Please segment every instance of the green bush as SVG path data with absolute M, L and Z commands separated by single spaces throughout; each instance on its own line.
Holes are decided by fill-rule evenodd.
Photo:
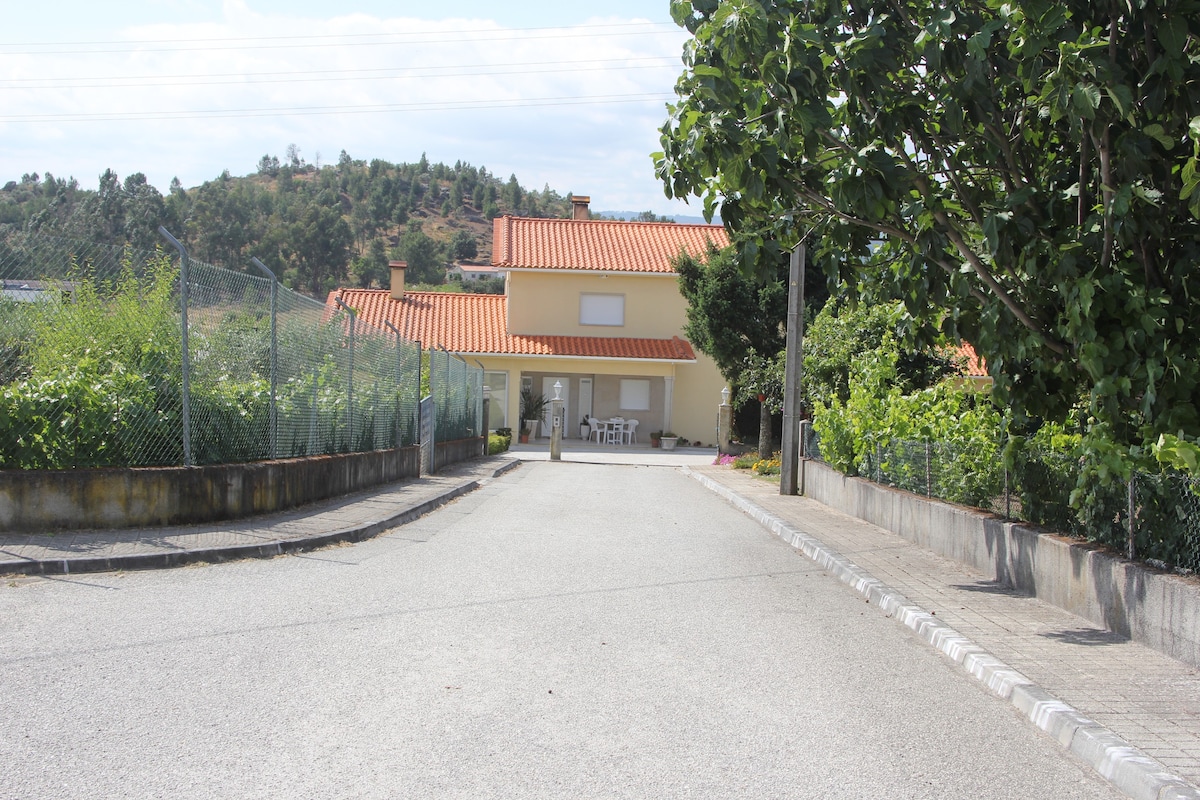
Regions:
M 844 403 L 835 396 L 828 406 L 820 405 L 814 420 L 823 458 L 838 470 L 850 475 L 866 475 L 912 491 L 929 492 L 948 501 L 983 506 L 1003 490 L 1003 464 L 999 445 L 1003 435 L 1002 419 L 987 397 L 976 395 L 946 383 L 904 394 L 896 378 L 897 352 L 887 333 L 882 347 L 861 357 L 850 380 L 849 399 Z M 931 474 L 924 443 L 936 444 L 937 475 Z
M 504 436 L 497 433 L 493 433 L 488 435 L 488 455 L 495 455 L 507 451 L 511 443 L 511 436 Z
M 0 308 L 2 330 L 24 329 L 29 337 L 20 351 L 20 364 L 10 363 L 5 372 L 10 381 L 0 389 L 0 468 L 48 469 L 118 465 L 178 463 L 182 446 L 177 433 L 180 402 L 179 322 L 172 291 L 176 274 L 165 257 L 152 262 L 138 275 L 127 259 L 119 278 L 107 282 L 90 278 L 77 268 L 59 295 L 66 299 L 28 304 L 18 310 L 7 304 Z
M 736 457 L 731 465 L 736 469 L 750 469 L 758 462 L 759 458 L 756 453 L 746 453 Z

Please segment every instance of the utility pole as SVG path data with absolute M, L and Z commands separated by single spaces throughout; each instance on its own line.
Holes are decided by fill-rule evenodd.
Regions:
M 806 249 L 803 241 L 792 250 L 790 262 L 789 293 L 786 339 L 784 401 L 780 495 L 794 495 L 798 493 L 799 449 L 800 440 L 802 367 L 803 363 L 804 284 Z

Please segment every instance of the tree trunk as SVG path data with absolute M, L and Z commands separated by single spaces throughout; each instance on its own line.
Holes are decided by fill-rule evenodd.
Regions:
M 760 416 L 759 435 L 758 454 L 761 459 L 767 459 L 771 458 L 773 454 L 772 439 L 772 415 L 770 409 L 765 401 L 760 401 Z

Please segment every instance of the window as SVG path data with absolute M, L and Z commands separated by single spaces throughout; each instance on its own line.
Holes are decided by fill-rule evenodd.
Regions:
M 507 427 L 507 395 L 508 373 L 500 371 L 496 372 L 484 371 L 484 385 L 490 389 L 488 407 L 488 427 L 493 430 L 498 428 Z
M 624 295 L 608 294 L 591 294 L 585 293 L 580 295 L 580 325 L 624 326 Z
M 632 411 L 648 411 L 650 407 L 650 381 L 642 379 L 621 379 L 620 384 L 620 409 Z

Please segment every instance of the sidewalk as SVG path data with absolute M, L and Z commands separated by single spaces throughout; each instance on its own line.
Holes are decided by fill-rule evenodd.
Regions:
M 381 489 L 370 490 L 284 512 L 228 522 L 183 526 L 113 530 L 93 530 L 30 534 L 0 533 L 0 574 L 54 574 L 168 567 L 251 557 L 267 557 L 368 538 L 427 513 L 519 464 L 517 460 L 503 455 L 454 464 L 433 475 L 397 482 Z
M 896 535 L 802 497 L 780 496 L 778 480 L 765 480 L 743 471 L 709 465 L 687 467 L 693 477 L 737 506 L 902 623 L 975 676 L 988 690 L 1009 700 L 1024 716 L 1087 762 L 1120 789 L 1134 798 L 1200 798 L 1200 671 L 1149 648 L 1117 636 L 1082 619 L 1036 599 L 1015 594 L 956 563 L 926 551 Z

